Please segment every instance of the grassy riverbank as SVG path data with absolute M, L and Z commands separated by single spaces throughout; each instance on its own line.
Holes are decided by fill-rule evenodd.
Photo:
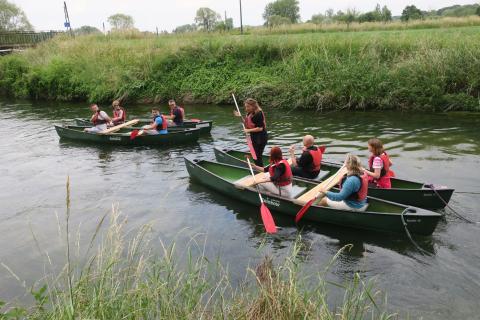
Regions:
M 202 253 L 204 244 L 198 243 L 198 239 L 192 239 L 188 248 L 177 250 L 175 244 L 166 247 L 163 243 L 153 243 L 150 234 L 150 226 L 145 226 L 134 236 L 124 233 L 125 221 L 113 212 L 110 225 L 106 230 L 99 224 L 90 244 L 96 243 L 96 238 L 103 238 L 98 250 L 78 262 L 69 254 L 79 249 L 67 247 L 68 263 L 60 274 L 48 275 L 31 291 L 36 304 L 28 309 L 10 304 L 4 305 L 0 300 L 0 319 L 201 319 L 390 319 L 394 316 L 387 314 L 379 292 L 375 290 L 371 281 L 365 282 L 355 273 L 353 280 L 337 285 L 344 295 L 343 301 L 336 301 L 334 308 L 327 300 L 332 284 L 327 282 L 326 277 L 334 261 L 318 274 L 309 276 L 301 275 L 300 242 L 296 243 L 289 257 L 278 267 L 267 257 L 258 265 L 246 270 L 246 274 L 242 283 L 234 283 L 227 269 L 215 259 L 211 260 Z M 163 248 L 163 252 L 158 256 L 152 248 Z
M 122 96 L 129 102 L 144 102 L 163 101 L 173 96 L 186 103 L 231 103 L 230 92 L 236 92 L 241 97 L 253 96 L 266 105 L 289 108 L 344 109 L 401 109 L 430 111 L 455 110 L 480 110 L 480 27 L 450 27 L 445 23 L 446 28 L 369 31 L 278 34 L 263 34 L 257 31 L 245 36 L 216 34 L 168 35 L 157 37 L 137 35 L 90 36 L 67 39 L 58 38 L 23 53 L 0 58 L 0 92 L 4 95 L 37 99 L 98 101 L 102 103 Z

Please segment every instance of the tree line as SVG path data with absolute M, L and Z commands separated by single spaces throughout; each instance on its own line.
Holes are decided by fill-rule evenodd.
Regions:
M 332 9 L 328 9 L 325 13 L 314 14 L 307 22 L 318 24 L 339 23 L 344 23 L 348 25 L 354 22 L 360 23 L 371 22 L 389 22 L 396 18 L 406 22 L 428 18 L 443 17 L 459 17 L 473 15 L 480 15 L 480 4 L 464 5 L 457 5 L 429 11 L 422 11 L 414 5 L 405 6 L 400 17 L 393 17 L 390 8 L 377 4 L 374 10 L 363 13 L 355 9 L 340 10 L 336 12 Z M 276 0 L 267 4 L 263 12 L 264 26 L 273 28 L 278 26 L 301 23 L 299 0 Z M 227 31 L 233 29 L 233 19 L 222 16 L 210 8 L 202 7 L 197 10 L 193 23 L 179 26 L 172 32 L 181 33 L 199 31 Z M 0 31 L 30 31 L 34 29 L 26 15 L 19 7 L 7 0 L 0 0 Z M 133 16 L 119 13 L 110 16 L 107 20 L 111 27 L 112 31 L 135 29 Z M 101 32 L 97 27 L 83 26 L 73 30 L 77 34 L 84 34 Z

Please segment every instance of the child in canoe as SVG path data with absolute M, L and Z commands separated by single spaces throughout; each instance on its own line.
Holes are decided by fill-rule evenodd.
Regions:
M 288 198 L 292 198 L 292 186 L 293 176 L 291 168 L 287 160 L 283 159 L 282 150 L 278 147 L 272 147 L 270 154 L 270 164 L 266 167 L 262 167 L 252 164 L 252 167 L 259 171 L 262 171 L 268 173 L 263 180 L 257 180 L 256 183 L 261 191 L 265 191 Z
M 393 177 L 394 175 L 393 171 L 389 170 L 392 163 L 390 159 L 384 149 L 383 143 L 377 138 L 373 138 L 368 141 L 368 149 L 371 154 L 369 161 L 369 170 L 363 170 L 369 177 L 369 181 L 370 185 L 378 188 L 391 189 L 391 184 L 390 177 Z

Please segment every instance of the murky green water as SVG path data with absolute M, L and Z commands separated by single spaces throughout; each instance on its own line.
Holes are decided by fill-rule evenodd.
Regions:
M 0 267 L 0 300 L 23 299 L 28 287 L 51 271 L 57 271 L 64 266 L 64 241 L 59 237 L 57 217 L 64 223 L 66 177 L 70 175 L 72 194 L 72 224 L 74 230 L 79 230 L 78 242 L 85 247 L 101 216 L 117 203 L 123 215 L 128 215 L 128 230 L 152 222 L 154 236 L 167 242 L 175 239 L 183 244 L 196 234 L 207 243 L 206 254 L 221 257 L 235 276 L 242 277 L 246 266 L 260 260 L 259 247 L 264 243 L 263 250 L 280 259 L 287 254 L 299 232 L 289 218 L 276 217 L 276 223 L 282 227 L 278 235 L 265 238 L 257 208 L 243 204 L 191 182 L 184 167 L 183 156 L 190 155 L 213 159 L 213 146 L 243 147 L 244 137 L 240 131 L 238 120 L 232 117 L 232 107 L 204 106 L 186 107 L 188 116 L 215 120 L 212 135 L 201 139 L 197 145 L 165 149 L 92 146 L 59 140 L 52 126 L 77 117 L 88 117 L 88 108 L 80 105 L 4 101 L 0 102 L 0 182 L 0 262 L 11 269 L 20 281 L 4 267 Z M 427 319 L 472 319 L 478 317 L 478 302 L 480 298 L 480 227 L 459 220 L 448 211 L 432 237 L 418 240 L 424 248 L 434 252 L 434 256 L 422 256 L 403 236 L 392 236 L 325 225 L 311 226 L 302 232 L 303 240 L 311 248 L 304 252 L 306 273 L 321 270 L 334 254 L 346 244 L 353 244 L 353 250 L 341 254 L 332 271 L 331 280 L 341 282 L 359 271 L 366 278 L 375 277 L 379 288 L 386 292 L 391 310 Z M 480 114 L 454 114 L 422 115 L 393 112 L 371 113 L 337 113 L 322 115 L 311 112 L 286 112 L 266 109 L 271 143 L 285 147 L 299 142 L 303 134 L 310 133 L 329 146 L 326 159 L 340 162 L 346 152 L 352 152 L 367 160 L 366 140 L 375 135 L 384 141 L 395 164 L 394 168 L 398 176 L 454 187 L 458 191 L 480 192 Z M 455 193 L 451 205 L 470 219 L 480 222 L 480 194 Z M 146 116 L 150 106 L 137 106 L 129 109 L 130 116 Z M 51 263 L 45 258 L 45 251 L 50 255 Z

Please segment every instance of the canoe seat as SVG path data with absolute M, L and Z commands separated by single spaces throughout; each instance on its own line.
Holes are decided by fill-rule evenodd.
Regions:
M 306 187 L 302 187 L 294 185 L 292 187 L 292 199 L 294 199 L 298 197 L 307 189 Z
M 325 179 L 330 173 L 330 171 L 323 171 L 321 170 L 318 176 L 317 177 L 317 178 L 311 180 L 316 181 L 318 181 L 319 182 Z

